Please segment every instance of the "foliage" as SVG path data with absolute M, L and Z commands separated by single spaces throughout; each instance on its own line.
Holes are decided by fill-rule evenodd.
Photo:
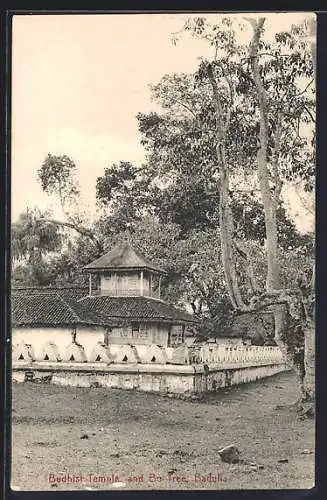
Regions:
M 40 181 L 43 191 L 49 194 L 59 194 L 60 200 L 63 202 L 71 202 L 73 198 L 79 195 L 79 189 L 73 175 L 76 174 L 76 165 L 67 155 L 57 156 L 48 154 L 38 172 L 38 177 Z
M 54 270 L 51 265 L 44 261 L 40 261 L 38 262 L 21 264 L 17 266 L 13 269 L 12 278 L 12 284 L 14 287 L 37 286 L 48 286 L 52 284 L 53 280 Z
M 147 152 L 146 162 L 140 167 L 124 161 L 107 167 L 96 182 L 96 196 L 100 211 L 96 220 L 86 228 L 73 211 L 78 204 L 79 188 L 76 180 L 77 166 L 68 156 L 47 155 L 37 175 L 45 193 L 58 195 L 68 222 L 62 224 L 80 233 L 67 248 L 61 245 L 57 224 L 48 223 L 49 216 L 31 221 L 23 219 L 13 229 L 13 251 L 15 256 L 27 258 L 30 267 L 15 269 L 17 279 L 53 283 L 85 283 L 85 278 L 80 271 L 82 267 L 121 240 L 126 239 L 167 270 L 163 288 L 167 301 L 188 304 L 203 321 L 202 334 L 230 328 L 233 321 L 231 305 L 221 264 L 221 228 L 219 224 L 220 189 L 221 181 L 217 157 L 216 112 L 208 77 L 208 69 L 214 75 L 221 100 L 223 116 L 227 124 L 225 138 L 226 160 L 230 176 L 229 204 L 233 221 L 233 237 L 240 240 L 250 254 L 258 290 L 264 288 L 267 263 L 265 251 L 266 229 L 262 200 L 256 177 L 256 162 L 260 116 L 247 48 L 238 42 L 235 33 L 237 28 L 227 16 L 219 24 L 211 25 L 202 17 L 188 22 L 184 29 L 193 36 L 206 39 L 213 49 L 212 61 L 203 60 L 194 74 L 178 74 L 166 75 L 152 87 L 152 98 L 161 108 L 160 112 L 139 113 L 137 117 L 142 144 Z M 271 189 L 277 191 L 283 185 L 299 183 L 309 192 L 314 189 L 314 136 L 305 132 L 314 119 L 314 100 L 311 59 L 307 46 L 301 37 L 305 28 L 300 26 L 276 35 L 276 40 L 270 43 L 260 42 L 260 70 L 267 96 L 268 145 L 267 156 Z M 308 235 L 301 235 L 279 199 L 276 207 L 279 253 L 283 287 L 295 283 L 297 269 L 309 269 L 313 259 L 313 243 Z M 249 295 L 248 262 L 242 257 L 236 264 L 241 292 Z M 45 262 L 43 256 L 58 251 Z
M 29 264 L 35 263 L 39 264 L 43 257 L 50 252 L 55 252 L 60 250 L 62 242 L 62 236 L 56 227 L 49 223 L 45 220 L 46 214 L 41 214 L 36 208 L 35 210 L 27 209 L 25 212 L 21 213 L 17 221 L 12 226 L 11 236 L 12 246 L 12 257 L 14 261 L 21 260 L 27 260 Z

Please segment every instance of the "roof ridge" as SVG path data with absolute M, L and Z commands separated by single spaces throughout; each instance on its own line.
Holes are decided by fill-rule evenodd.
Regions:
M 18 290 L 12 290 L 11 296 L 12 295 L 24 294 L 24 292 L 31 297 L 35 297 L 39 295 L 46 296 L 52 296 L 57 294 L 57 292 L 54 292 L 54 294 L 49 292 L 50 293 L 45 292 L 38 294 L 37 293 L 33 294 L 28 294 L 28 290 L 24 291 L 25 290 L 20 290 L 18 294 L 17 291 Z
M 95 297 L 96 296 L 92 296 L 86 295 L 88 296 L 82 297 L 76 300 L 77 303 L 78 301 L 78 303 L 86 299 L 91 297 Z
M 77 321 L 77 322 L 82 321 L 83 321 L 72 308 L 60 295 L 56 293 L 55 295 L 59 298 L 62 303 L 68 308 L 75 317 Z
M 88 289 L 87 285 L 79 286 L 30 286 L 22 287 L 12 286 L 11 289 L 14 290 L 61 290 L 72 289 L 77 290 Z
M 162 299 L 158 299 L 158 298 L 141 295 L 134 295 L 136 296 L 130 295 L 125 295 L 127 296 L 122 295 L 118 296 L 114 295 L 86 295 L 76 300 L 77 303 L 90 298 L 93 299 L 104 297 L 112 299 L 120 300 L 121 299 L 133 300 L 137 299 L 144 300 L 153 300 L 154 302 L 158 302 L 163 303 L 172 307 L 176 307 L 170 304 Z

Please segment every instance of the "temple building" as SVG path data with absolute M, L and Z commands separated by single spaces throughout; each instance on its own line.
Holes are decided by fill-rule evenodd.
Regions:
M 162 347 L 167 347 L 184 344 L 186 326 L 194 326 L 196 320 L 192 315 L 167 303 L 161 298 L 162 286 L 161 280 L 166 272 L 155 264 L 147 260 L 140 252 L 126 242 L 119 244 L 110 251 L 85 267 L 83 271 L 89 274 L 89 288 L 63 287 L 49 287 L 13 288 L 11 298 L 13 342 L 24 342 L 36 345 L 36 338 L 40 343 L 49 342 L 65 345 L 73 338 L 73 342 L 81 342 L 87 351 L 88 345 L 93 346 L 95 341 L 102 342 L 106 345 L 126 344 L 133 345 L 150 345 L 155 344 Z
M 12 289 L 11 300 L 12 336 L 12 379 L 16 384 L 28 381 L 44 382 L 61 386 L 114 388 L 150 392 L 191 395 L 218 390 L 236 383 L 247 382 L 279 373 L 287 368 L 283 355 L 277 346 L 246 346 L 239 344 L 213 342 L 189 343 L 189 333 L 197 329 L 196 320 L 192 315 L 165 302 L 162 298 L 162 278 L 165 274 L 163 269 L 151 262 L 127 243 L 123 243 L 82 269 L 89 275 L 89 285 L 84 288 L 72 287 L 36 287 Z
M 111 321 L 124 320 L 124 325 L 108 327 L 106 331 L 109 343 L 156 344 L 162 346 L 183 343 L 185 336 L 185 326 L 195 320 L 192 316 L 164 302 L 161 298 L 161 280 L 166 271 L 146 259 L 128 243 L 117 245 L 114 249 L 88 265 L 84 270 L 89 273 L 89 295 L 79 301 L 88 310 L 105 314 Z M 96 292 L 92 284 L 92 279 L 96 281 Z

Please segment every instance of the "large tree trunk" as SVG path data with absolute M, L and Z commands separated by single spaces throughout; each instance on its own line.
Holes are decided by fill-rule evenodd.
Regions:
M 224 118 L 224 114 L 221 102 L 216 79 L 211 65 L 209 64 L 207 68 L 208 77 L 211 84 L 213 95 L 213 102 L 215 107 L 216 123 L 216 150 L 219 173 L 219 214 L 220 228 L 221 256 L 226 284 L 231 301 L 234 309 L 243 309 L 245 305 L 242 298 L 238 283 L 235 258 L 233 248 L 233 221 L 229 203 L 229 171 L 225 154 L 225 143 L 228 123 Z
M 274 313 L 274 339 L 277 345 L 282 352 L 285 358 L 287 364 L 290 369 L 294 366 L 294 361 L 293 354 L 289 350 L 286 342 L 285 341 L 285 332 L 287 332 L 288 326 L 288 313 L 286 304 L 284 305 L 277 305 L 273 307 Z
M 258 50 L 261 34 L 265 19 L 261 18 L 253 27 L 254 33 L 250 51 L 251 68 L 256 88 L 260 114 L 259 145 L 257 155 L 258 177 L 264 210 L 266 234 L 267 270 L 266 287 L 268 292 L 278 289 L 280 289 L 280 269 L 278 255 L 278 232 L 276 214 L 276 201 L 272 194 L 269 182 L 268 157 L 268 107 L 265 90 L 262 82 L 258 62 Z
M 304 362 L 305 372 L 303 386 L 305 398 L 314 401 L 315 397 L 315 346 L 316 348 L 315 339 L 315 314 L 314 312 L 315 308 L 313 308 L 312 318 L 309 319 L 304 329 Z M 316 78 L 316 23 L 315 19 L 312 19 L 309 24 L 309 30 L 311 53 L 313 64 L 314 77 Z M 315 263 L 312 270 L 311 289 L 315 290 Z
M 253 37 L 250 48 L 250 57 L 252 74 L 255 83 L 260 114 L 259 146 L 257 155 L 258 177 L 264 210 L 266 234 L 267 271 L 266 284 L 266 291 L 270 292 L 281 288 L 280 277 L 280 269 L 278 251 L 278 231 L 276 213 L 277 203 L 272 192 L 269 181 L 268 158 L 268 106 L 266 96 L 266 92 L 261 77 L 258 60 L 258 52 L 261 34 L 264 26 L 265 18 L 260 18 L 258 22 L 250 20 L 253 27 Z M 287 353 L 287 346 L 283 340 L 287 326 L 287 311 L 285 306 L 274 307 L 275 331 L 275 341 L 290 362 L 290 358 Z
M 306 290 L 300 287 L 302 298 L 302 302 L 305 313 L 306 320 L 303 328 L 304 336 L 303 370 L 302 397 L 302 401 L 310 404 L 304 409 L 308 415 L 308 409 L 313 414 L 315 402 L 315 349 L 316 347 L 315 338 L 315 264 L 314 263 L 312 270 L 311 282 L 308 285 L 308 289 Z M 310 45 L 314 78 L 316 79 L 316 19 L 311 19 L 308 24 L 308 41 Z
M 314 322 L 310 323 L 304 327 L 304 369 L 305 371 L 303 383 L 304 397 L 307 401 L 308 400 L 314 401 L 315 397 L 315 327 Z
M 61 221 L 50 218 L 44 218 L 47 222 L 51 223 L 57 226 L 68 227 L 66 228 L 72 229 L 77 232 L 81 235 L 86 237 L 90 239 L 96 246 L 98 250 L 100 255 L 104 252 L 104 246 L 103 242 L 98 239 L 95 235 L 92 230 L 89 229 L 68 221 Z
M 232 234 L 233 223 L 229 203 L 229 184 L 228 169 L 224 155 L 223 146 L 219 145 L 217 147 L 217 153 L 220 170 L 220 197 L 219 208 L 221 252 L 223 268 L 226 282 L 232 304 L 235 310 L 240 309 L 245 307 L 239 288 L 233 249 Z

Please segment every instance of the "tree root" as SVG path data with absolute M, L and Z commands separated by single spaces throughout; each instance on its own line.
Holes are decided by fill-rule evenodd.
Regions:
M 315 400 L 307 396 L 303 396 L 297 401 L 293 403 L 284 405 L 278 405 L 274 408 L 277 410 L 288 410 L 297 413 L 297 414 L 301 420 L 307 419 L 311 419 L 315 417 Z
M 309 419 L 315 418 L 315 399 L 307 395 L 304 395 L 297 403 L 297 411 L 299 415 L 302 420 L 304 419 L 311 418 Z

